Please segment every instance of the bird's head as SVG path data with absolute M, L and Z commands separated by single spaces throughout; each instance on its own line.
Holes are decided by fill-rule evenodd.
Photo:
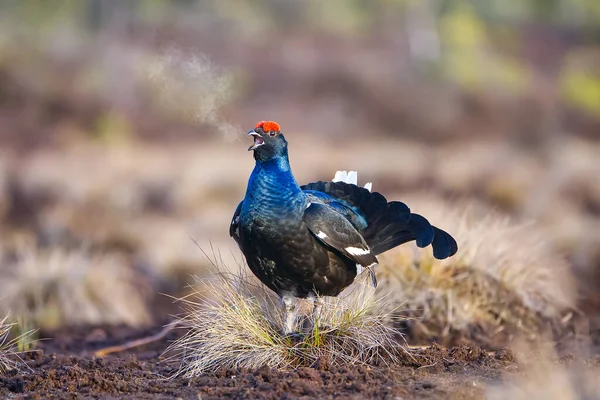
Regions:
M 272 121 L 260 121 L 254 128 L 248 132 L 248 135 L 252 136 L 254 140 L 254 144 L 247 149 L 254 151 L 254 158 L 258 161 L 262 162 L 281 157 L 287 156 L 287 142 L 281 131 L 279 124 Z

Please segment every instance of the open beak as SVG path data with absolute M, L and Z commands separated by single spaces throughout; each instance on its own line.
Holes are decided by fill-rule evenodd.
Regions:
M 254 144 L 248 148 L 248 151 L 254 150 L 265 143 L 261 135 L 254 130 L 249 130 L 248 135 L 252 136 L 254 139 Z

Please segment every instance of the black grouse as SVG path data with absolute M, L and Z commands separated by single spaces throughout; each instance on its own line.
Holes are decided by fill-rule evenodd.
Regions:
M 318 313 L 321 306 L 320 296 L 335 296 L 352 283 L 358 274 L 367 268 L 376 286 L 375 274 L 371 268 L 378 262 L 377 255 L 404 243 L 415 240 L 418 247 L 432 245 L 434 256 L 441 260 L 457 253 L 457 244 L 451 235 L 432 225 L 421 215 L 412 213 L 404 203 L 396 201 L 388 202 L 384 196 L 351 183 L 321 181 L 299 186 L 292 173 L 288 157 L 288 144 L 276 122 L 262 120 L 247 134 L 253 137 L 254 143 L 248 150 L 253 150 L 256 163 L 249 180 L 245 197 L 236 208 L 230 227 L 230 234 L 238 244 L 252 272 L 268 287 L 279 295 L 284 305 L 284 334 L 292 334 L 296 317 L 295 298 L 312 298 L 315 302 L 314 313 Z

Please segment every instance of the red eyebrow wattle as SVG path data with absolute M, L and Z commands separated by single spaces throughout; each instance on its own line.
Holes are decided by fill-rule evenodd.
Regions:
M 264 132 L 269 132 L 273 131 L 278 132 L 281 130 L 279 124 L 273 121 L 259 121 L 255 127 L 255 129 L 262 128 Z

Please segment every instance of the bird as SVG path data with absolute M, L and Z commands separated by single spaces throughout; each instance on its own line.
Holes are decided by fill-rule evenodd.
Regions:
M 248 180 L 245 196 L 236 208 L 228 232 L 238 245 L 250 270 L 265 285 L 279 296 L 283 312 L 282 335 L 293 336 L 297 315 L 297 299 L 310 299 L 314 302 L 313 321 L 322 309 L 324 296 L 337 296 L 365 270 L 370 274 L 373 287 L 378 286 L 374 269 L 378 262 L 377 255 L 413 240 L 420 249 L 432 245 L 434 258 L 443 259 L 453 256 L 458 250 L 457 242 L 450 234 L 432 224 L 424 217 L 411 211 L 407 205 L 399 201 L 389 201 L 380 193 L 371 191 L 371 183 L 361 187 L 356 184 L 356 172 L 338 171 L 332 181 L 317 181 L 300 186 L 293 175 L 289 161 L 288 144 L 278 123 L 271 121 L 261 121 L 246 134 L 254 140 L 248 150 L 253 152 L 255 165 Z

